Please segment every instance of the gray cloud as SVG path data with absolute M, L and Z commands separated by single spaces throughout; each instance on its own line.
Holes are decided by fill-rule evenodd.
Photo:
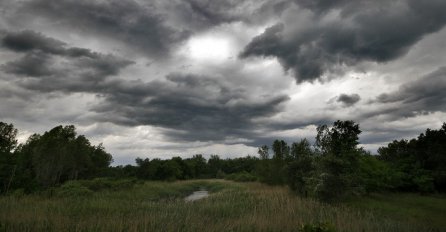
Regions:
M 145 4 L 132 0 L 119 0 L 101 1 L 79 0 L 36 0 L 25 3 L 20 12 L 24 14 L 47 19 L 58 26 L 67 27 L 92 35 L 101 36 L 105 39 L 110 39 L 119 41 L 131 47 L 136 48 L 133 50 L 143 52 L 148 55 L 160 58 L 168 56 L 174 45 L 180 42 L 189 36 L 189 32 L 175 29 L 167 25 L 163 16 L 156 11 L 158 10 L 154 4 Z
M 2 46 L 11 50 L 18 52 L 27 52 L 35 50 L 45 52 L 43 53 L 58 54 L 62 54 L 64 50 L 65 43 L 61 41 L 51 38 L 45 36 L 39 33 L 33 32 L 35 31 L 26 30 L 24 31 L 7 33 L 2 39 Z
M 251 41 L 240 54 L 241 59 L 253 56 L 277 57 L 285 69 L 293 71 L 298 82 L 315 80 L 319 78 L 325 73 L 339 66 L 351 66 L 363 61 L 385 62 L 393 60 L 406 54 L 411 47 L 425 35 L 440 30 L 446 23 L 446 16 L 443 11 L 446 7 L 446 2 L 437 0 L 421 1 L 410 0 L 394 2 L 364 1 L 347 5 L 344 1 L 296 1 L 300 4 L 318 12 L 329 12 L 334 7 L 341 10 L 341 14 L 328 21 L 325 17 L 334 17 L 325 14 L 309 16 L 316 22 L 310 25 L 301 25 L 292 19 L 288 19 L 267 29 Z M 356 10 L 351 10 L 352 6 Z
M 243 20 L 244 14 L 240 11 L 234 11 L 239 7 L 244 5 L 248 0 L 236 1 L 222 1 L 200 0 L 185 0 L 184 2 L 190 10 L 192 14 L 188 14 L 191 19 L 197 21 L 194 23 L 202 26 L 217 25 L 226 22 L 239 21 Z
M 147 82 L 139 80 L 130 81 L 110 77 L 118 74 L 121 69 L 129 65 L 130 61 L 113 56 L 96 53 L 86 49 L 72 47 L 68 47 L 63 42 L 32 31 L 25 31 L 14 33 L 10 33 L 3 37 L 3 46 L 24 56 L 1 66 L 3 71 L 16 77 L 15 83 L 25 89 L 46 93 L 55 92 L 60 92 L 68 94 L 79 93 L 90 93 L 96 95 L 102 100 L 90 108 L 96 115 L 93 120 L 100 122 L 111 122 L 117 124 L 130 126 L 149 125 L 171 129 L 164 133 L 174 139 L 192 141 L 200 140 L 205 141 L 222 140 L 247 136 L 253 133 L 249 131 L 255 127 L 253 120 L 258 118 L 271 116 L 280 111 L 282 104 L 289 99 L 286 95 L 251 96 L 248 90 L 242 87 L 235 87 L 223 79 L 201 75 L 174 73 L 167 76 L 165 80 L 158 80 Z
M 397 116 L 411 116 L 439 111 L 444 112 L 446 111 L 446 67 L 441 67 L 434 71 L 417 80 L 403 84 L 396 92 L 384 93 L 378 96 L 372 103 L 377 103 L 390 104 L 395 103 L 399 106 L 390 108 L 378 113 L 385 113 Z
M 25 76 L 37 77 L 42 76 L 52 75 L 54 71 L 50 68 L 49 62 L 50 56 L 44 53 L 40 52 L 31 52 L 18 60 L 9 62 L 1 66 L 0 65 L 1 69 L 7 73 L 16 74 L 16 75 Z
M 159 154 L 212 152 L 245 154 L 256 151 L 253 147 L 270 143 L 277 137 L 290 142 L 315 135 L 314 126 L 322 124 L 331 124 L 336 120 L 354 120 L 362 125 L 361 141 L 374 147 L 391 140 L 418 135 L 427 127 L 436 128 L 445 114 L 445 67 L 426 75 L 420 75 L 443 65 L 442 52 L 445 46 L 445 2 L 441 0 L 414 1 L 360 0 L 355 1 L 339 0 L 221 0 L 148 1 L 140 0 L 0 0 L 0 117 L 29 132 L 41 132 L 59 124 L 75 124 L 81 132 L 105 144 L 115 155 L 144 156 L 148 153 Z M 187 39 L 206 40 L 206 46 L 212 46 L 213 39 L 226 42 L 231 55 L 245 44 L 240 54 L 241 59 L 207 60 L 205 54 L 198 59 L 188 52 L 194 52 Z M 289 86 L 293 79 L 281 70 L 280 65 L 296 77 L 297 82 L 324 80 L 320 82 Z M 323 81 L 352 74 L 358 78 L 348 80 L 336 79 L 328 83 Z M 257 56 L 277 59 L 280 63 L 255 59 L 249 59 Z M 381 94 L 382 89 L 397 89 Z M 263 33 L 257 34 L 260 28 L 267 28 Z
M 236 22 L 242 22 L 253 25 L 257 25 L 262 24 L 266 21 L 278 16 L 292 3 L 287 0 L 280 1 L 274 0 L 244 0 L 232 1 L 196 0 L 185 0 L 181 1 L 162 1 L 161 7 L 167 19 L 171 24 L 176 25 L 193 33 L 202 31 L 222 24 Z
M 233 137 L 252 135 L 251 129 L 255 127 L 253 119 L 275 115 L 280 110 L 281 104 L 290 98 L 284 95 L 272 96 L 263 96 L 252 98 L 246 90 L 242 88 L 232 87 L 217 79 L 197 75 L 176 73 L 167 76 L 165 82 L 156 81 L 148 83 L 136 82 L 128 82 L 114 83 L 113 91 L 104 94 L 104 102 L 93 109 L 100 114 L 98 120 L 127 125 L 150 125 L 173 129 L 173 131 L 165 132 L 169 137 L 181 140 L 193 141 L 197 140 L 206 141 L 222 140 Z
M 53 91 L 70 92 L 88 89 L 92 90 L 101 86 L 103 81 L 110 76 L 117 75 L 121 69 L 126 67 L 133 62 L 110 54 L 107 55 L 94 52 L 88 49 L 73 47 L 67 47 L 65 42 L 44 36 L 43 34 L 31 31 L 9 32 L 1 39 L 3 47 L 16 52 L 25 54 L 20 58 L 1 65 L 0 68 L 6 73 L 12 74 L 16 77 L 15 82 L 22 87 L 42 92 Z
M 349 94 L 351 95 L 345 94 L 340 94 L 336 99 L 336 101 L 341 103 L 345 105 L 344 106 L 348 107 L 352 106 L 358 102 L 361 99 L 359 95 L 357 94 Z

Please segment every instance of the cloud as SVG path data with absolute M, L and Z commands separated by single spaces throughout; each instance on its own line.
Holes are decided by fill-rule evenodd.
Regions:
M 247 154 L 257 146 L 271 143 L 276 137 L 292 142 L 304 137 L 314 138 L 316 125 L 331 124 L 336 120 L 353 120 L 361 124 L 363 132 L 360 140 L 373 148 L 390 140 L 415 136 L 428 127 L 437 128 L 445 117 L 446 101 L 442 90 L 446 88 L 444 67 L 445 4 L 443 0 L 414 1 L 358 0 L 242 0 L 238 1 L 186 0 L 181 1 L 145 0 L 2 0 L 0 7 L 0 117 L 17 125 L 20 130 L 40 133 L 58 124 L 75 124 L 78 129 L 96 142 L 102 142 L 119 158 L 162 154 L 166 157 L 173 153 L 218 152 L 226 156 L 225 147 L 234 153 Z M 225 55 L 211 62 L 205 48 L 200 59 L 193 55 L 193 45 L 205 47 L 202 39 L 211 40 L 208 50 L 220 45 L 216 41 L 224 41 L 227 46 Z M 293 85 L 293 74 L 299 84 Z M 233 59 L 238 52 L 242 59 Z
M 40 52 L 34 52 L 26 55 L 18 60 L 9 62 L 1 66 L 1 69 L 7 73 L 16 74 L 16 75 L 37 77 L 42 76 L 52 75 L 53 71 L 48 64 L 49 60 L 49 56 L 47 54 Z
M 13 82 L 22 88 L 47 94 L 53 92 L 64 93 L 68 95 L 78 93 L 86 93 L 96 95 L 98 99 L 97 103 L 90 106 L 90 111 L 95 113 L 91 120 L 129 126 L 149 125 L 167 129 L 164 134 L 174 139 L 189 141 L 238 141 L 238 138 L 253 135 L 251 131 L 256 125 L 253 120 L 260 118 L 272 116 L 281 110 L 282 104 L 289 99 L 286 95 L 277 94 L 273 95 L 252 96 L 250 90 L 240 86 L 235 86 L 222 77 L 182 73 L 172 73 L 162 79 L 146 82 L 139 80 L 127 80 L 120 78 L 111 78 L 133 62 L 111 55 L 107 55 L 76 47 L 69 47 L 63 42 L 32 31 L 10 32 L 2 38 L 3 46 L 8 49 L 24 55 L 20 58 L 2 65 L 1 69 L 14 77 Z
M 361 99 L 359 95 L 357 94 L 350 94 L 352 95 L 344 94 L 340 94 L 336 99 L 336 101 L 341 103 L 345 106 L 348 107 L 352 106 L 358 102 Z
M 291 3 L 286 0 L 282 1 L 272 0 L 245 0 L 231 1 L 195 0 L 184 0 L 182 1 L 160 1 L 158 7 L 165 17 L 169 25 L 175 25 L 176 28 L 182 28 L 192 33 L 199 33 L 213 27 L 236 22 L 242 22 L 251 25 L 261 25 L 272 18 L 275 18 L 283 12 Z
M 436 112 L 446 112 L 446 67 L 441 67 L 436 70 L 416 80 L 404 84 L 399 87 L 399 89 L 393 92 L 380 94 L 372 103 L 381 103 L 385 105 L 390 105 L 391 107 L 385 110 L 385 113 L 397 116 L 403 116 L 408 117 Z
M 233 138 L 243 137 L 252 134 L 251 130 L 256 126 L 253 120 L 257 118 L 272 116 L 280 110 L 282 104 L 290 98 L 284 95 L 251 97 L 246 89 L 239 87 L 233 87 L 215 78 L 190 74 L 174 73 L 166 77 L 166 81 L 155 81 L 147 83 L 139 82 L 116 82 L 111 91 L 104 94 L 104 101 L 92 109 L 100 115 L 98 121 L 107 121 L 123 125 L 149 125 L 172 129 L 171 131 L 166 131 L 165 134 L 172 138 L 184 141 L 222 141 Z
M 313 14 L 294 8 L 290 8 L 288 16 L 283 18 L 283 22 L 274 25 L 268 28 L 261 34 L 252 39 L 240 54 L 241 59 L 253 56 L 275 57 L 279 60 L 285 70 L 292 70 L 297 82 L 312 81 L 319 79 L 325 74 L 341 67 L 349 67 L 365 61 L 378 62 L 386 62 L 394 60 L 406 54 L 415 43 L 422 39 L 425 35 L 440 30 L 446 23 L 446 16 L 443 11 L 446 7 L 446 2 L 438 0 L 420 1 L 411 0 L 401 1 L 360 1 L 350 4 L 346 4 L 347 1 L 296 1 L 298 5 L 313 10 Z M 306 20 L 312 22 L 305 24 L 305 20 L 293 15 L 304 15 L 307 14 Z
M 2 46 L 11 50 L 18 52 L 24 52 L 35 51 L 37 50 L 45 53 L 56 54 L 62 54 L 64 50 L 65 43 L 61 41 L 51 38 L 45 36 L 39 33 L 29 30 L 24 31 L 7 33 L 2 39 Z
M 142 52 L 148 56 L 162 58 L 168 56 L 174 46 L 185 39 L 189 37 L 189 32 L 173 28 L 166 24 L 162 14 L 157 12 L 157 7 L 153 4 L 144 4 L 134 0 L 117 0 L 101 1 L 79 0 L 33 0 L 25 3 L 20 12 L 21 14 L 30 15 L 35 18 L 43 18 L 60 27 L 68 27 L 72 30 L 85 33 L 91 36 L 99 36 L 105 39 L 109 39 L 121 42 L 132 48 L 135 51 Z
M 220 1 L 198 0 L 185 0 L 184 2 L 187 6 L 181 9 L 189 8 L 191 14 L 189 14 L 190 19 L 196 21 L 195 23 L 203 26 L 216 25 L 223 23 L 235 21 L 242 21 L 245 15 L 244 10 L 240 8 L 247 5 L 245 4 L 251 1 L 246 0 L 236 1 Z
M 70 92 L 77 91 L 92 90 L 101 86 L 103 81 L 110 76 L 116 75 L 124 68 L 134 62 L 108 54 L 103 54 L 94 52 L 88 49 L 73 47 L 67 47 L 66 43 L 33 31 L 9 32 L 1 39 L 3 47 L 16 52 L 25 54 L 20 58 L 1 65 L 0 68 L 5 72 L 17 76 L 16 83 L 23 87 L 41 92 L 54 91 Z

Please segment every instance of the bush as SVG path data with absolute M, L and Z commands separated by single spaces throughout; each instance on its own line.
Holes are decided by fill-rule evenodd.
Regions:
M 96 179 L 88 180 L 84 180 L 78 181 L 81 185 L 93 191 L 112 190 L 120 190 L 132 188 L 134 185 L 138 183 L 138 179 L 119 179 L 115 180 L 106 178 L 94 178 Z
M 73 197 L 88 196 L 92 194 L 94 192 L 92 191 L 77 181 L 69 181 L 64 184 L 56 190 L 56 196 L 65 197 Z
M 82 185 L 95 192 L 105 190 L 119 190 L 132 188 L 134 185 L 138 183 L 138 180 L 134 179 L 119 179 L 115 180 L 106 178 L 95 178 L 97 179 L 89 180 L 85 180 L 79 181 Z
M 252 174 L 245 171 L 237 173 L 233 173 L 231 174 L 226 176 L 225 179 L 230 180 L 236 181 L 239 182 L 244 182 L 257 181 L 257 177 Z
M 435 180 L 430 176 L 426 175 L 422 175 L 414 178 L 413 181 L 416 185 L 418 189 L 421 193 L 425 193 L 434 192 L 434 184 L 433 180 Z
M 226 177 L 226 173 L 221 170 L 218 170 L 216 174 L 216 178 L 219 179 L 225 179 Z
M 116 180 L 105 178 L 98 178 L 90 180 L 85 180 L 69 181 L 64 184 L 58 188 L 54 188 L 53 190 L 49 190 L 48 194 L 52 195 L 51 191 L 55 191 L 56 196 L 86 196 L 98 191 L 111 190 L 115 191 L 118 190 L 122 190 L 126 189 L 133 188 L 133 186 L 139 182 L 138 180 L 134 179 L 120 179 Z

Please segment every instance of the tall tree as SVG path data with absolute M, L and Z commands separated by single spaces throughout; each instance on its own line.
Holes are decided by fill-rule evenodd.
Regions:
M 274 153 L 272 159 L 272 169 L 270 175 L 272 176 L 272 180 L 273 184 L 284 184 L 286 179 L 286 171 L 287 167 L 286 166 L 288 160 L 289 162 L 290 154 L 290 149 L 286 142 L 282 140 L 275 140 L 272 145 L 272 149 Z
M 269 159 L 269 147 L 266 145 L 264 145 L 260 147 L 259 146 L 258 153 L 261 160 L 265 160 Z
M 0 121 L 0 193 L 8 191 L 16 173 L 17 169 L 12 152 L 16 148 L 17 142 L 16 135 L 17 137 L 17 131 L 12 124 L 8 124 Z
M 273 158 L 275 160 L 285 160 L 289 155 L 290 149 L 286 142 L 282 140 L 275 140 L 273 143 L 272 148 L 274 153 Z
M 320 156 L 319 166 L 318 164 L 319 173 L 318 180 L 314 190 L 316 196 L 325 201 L 334 201 L 348 194 L 359 190 L 359 182 L 357 174 L 359 167 L 359 156 L 362 150 L 357 147 L 360 132 L 359 125 L 352 121 L 341 121 L 337 120 L 331 128 L 325 125 L 317 127 L 316 148 Z
M 313 152 L 310 144 L 307 139 L 303 139 L 297 143 L 293 143 L 291 147 L 291 153 L 292 161 L 289 162 L 288 168 L 287 179 L 287 183 L 292 190 L 296 191 L 299 195 L 303 196 L 307 196 L 309 191 L 309 187 L 311 180 L 312 173 L 314 169 L 313 158 Z
M 37 182 L 44 187 L 54 186 L 67 180 L 71 180 L 81 178 L 87 178 L 98 175 L 98 171 L 109 166 L 112 160 L 111 155 L 105 152 L 102 146 L 92 146 L 86 137 L 82 135 L 78 136 L 74 126 L 58 126 L 40 136 L 36 135 L 32 136 L 28 142 L 21 148 L 24 157 L 30 158 Z

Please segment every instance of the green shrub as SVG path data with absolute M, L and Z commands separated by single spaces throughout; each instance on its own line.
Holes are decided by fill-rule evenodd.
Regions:
M 226 173 L 221 170 L 218 170 L 216 174 L 216 178 L 219 179 L 224 179 L 226 177 Z
M 423 193 L 434 192 L 434 184 L 433 180 L 435 180 L 430 176 L 425 175 L 421 175 L 414 178 L 413 181 L 416 185 L 419 191 Z
M 99 178 L 94 178 L 96 179 L 88 180 L 82 180 L 77 182 L 81 184 L 81 185 L 89 189 L 89 190 L 97 192 L 97 191 L 110 190 L 123 190 L 128 189 L 134 187 L 135 183 L 136 184 L 140 182 L 136 179 L 119 179 Z
M 64 184 L 56 190 L 56 195 L 62 197 L 73 197 L 88 196 L 92 194 L 94 192 L 92 191 L 77 181 L 69 181 Z
M 226 176 L 225 179 L 230 180 L 236 181 L 239 182 L 246 182 L 257 181 L 257 177 L 252 174 L 245 171 L 237 173 L 233 173 L 231 174 Z

